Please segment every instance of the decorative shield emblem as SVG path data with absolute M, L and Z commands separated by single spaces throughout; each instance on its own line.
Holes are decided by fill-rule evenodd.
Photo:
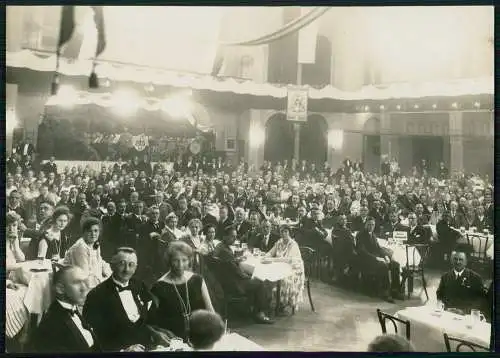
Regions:
M 142 134 L 141 135 L 135 136 L 132 138 L 132 142 L 135 149 L 140 152 L 144 150 L 148 145 L 148 138 L 146 135 Z

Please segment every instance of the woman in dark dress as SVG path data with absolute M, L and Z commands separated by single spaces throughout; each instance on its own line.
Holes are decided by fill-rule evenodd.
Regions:
M 158 305 L 154 313 L 150 315 L 150 323 L 173 332 L 177 336 L 186 340 L 188 339 L 189 324 L 189 319 L 192 312 L 199 309 L 205 309 L 213 312 L 214 311 L 208 291 L 207 287 L 202 277 L 188 270 L 193 257 L 193 250 L 189 245 L 181 241 L 175 241 L 170 244 L 167 253 L 167 259 L 169 263 L 170 270 L 153 285 L 150 292 L 157 298 Z

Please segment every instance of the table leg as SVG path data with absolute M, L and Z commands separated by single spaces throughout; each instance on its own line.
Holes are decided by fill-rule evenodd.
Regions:
M 279 314 L 280 306 L 281 287 L 281 281 L 278 281 L 277 284 L 276 300 L 275 313 L 276 317 Z

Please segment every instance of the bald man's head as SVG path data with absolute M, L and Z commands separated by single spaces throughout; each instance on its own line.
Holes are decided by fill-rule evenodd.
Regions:
M 74 266 L 68 266 L 62 268 L 53 275 L 53 282 L 55 289 L 57 299 L 72 305 L 83 305 L 89 290 L 87 279 L 88 281 L 88 274 L 78 267 Z

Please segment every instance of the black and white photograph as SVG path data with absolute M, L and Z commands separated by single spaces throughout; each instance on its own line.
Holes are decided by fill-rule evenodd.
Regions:
M 494 6 L 255 6 L 153 6 L 15 5 L 6 3 L 5 99 L 5 348 L 5 353 L 58 355 L 73 353 L 213 351 L 224 352 L 495 352 L 494 177 L 494 47 Z

